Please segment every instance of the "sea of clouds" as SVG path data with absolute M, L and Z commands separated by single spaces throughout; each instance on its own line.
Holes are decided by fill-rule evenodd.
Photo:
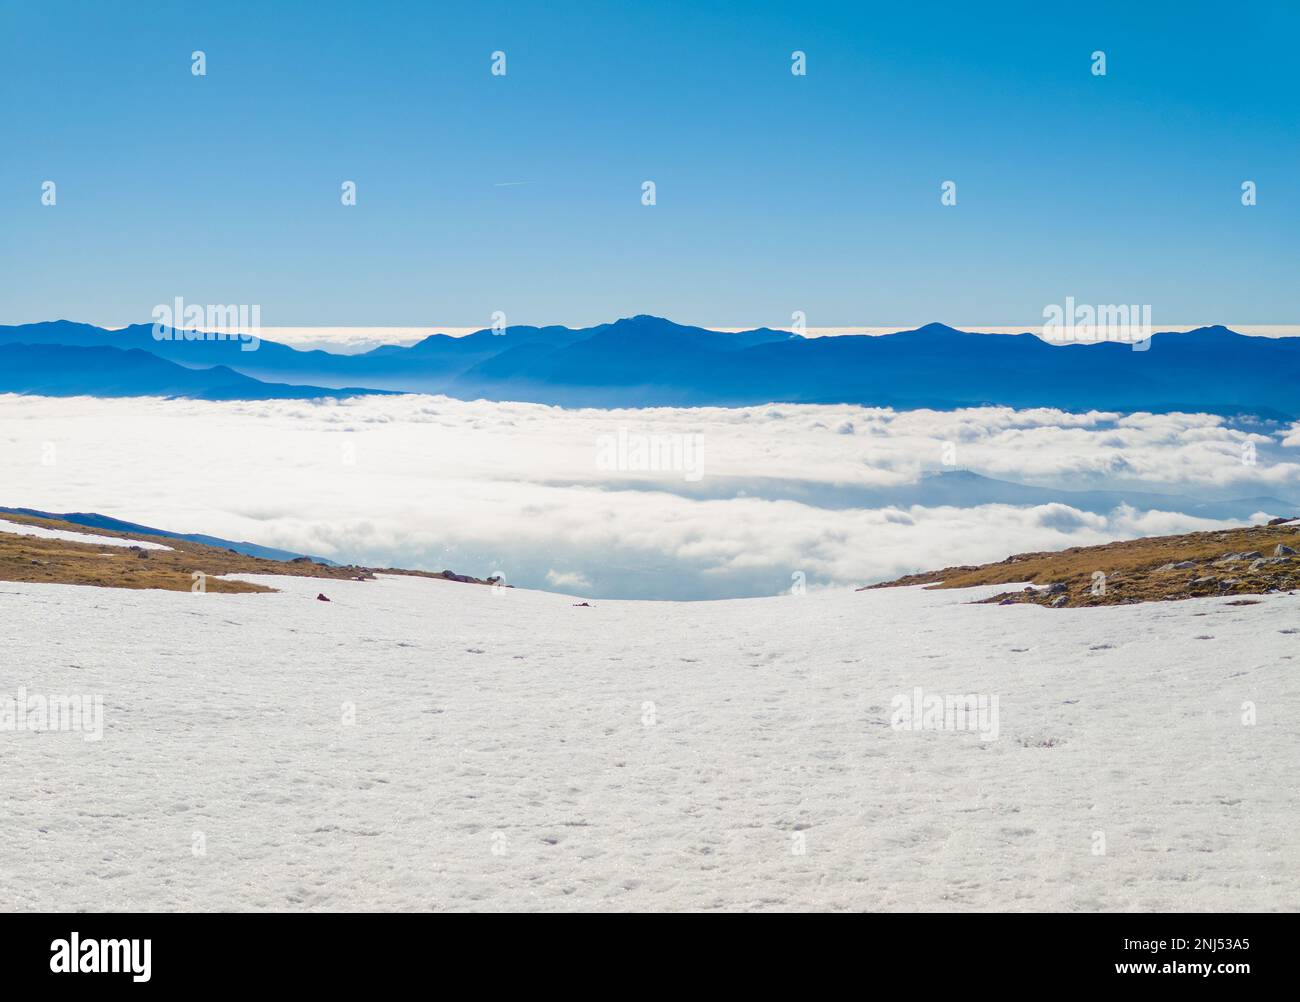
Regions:
M 1184 513 L 1119 505 L 1101 514 L 1062 503 L 1032 505 L 930 503 L 919 478 L 943 470 L 970 470 L 994 478 L 1067 490 L 1122 488 L 1187 494 L 1204 499 L 1266 495 L 1300 498 L 1300 426 L 1245 425 L 1206 414 L 1132 415 L 995 408 L 903 412 L 846 405 L 596 411 L 413 395 L 318 402 L 215 403 L 153 399 L 57 399 L 0 395 L 0 504 L 56 511 L 92 511 L 181 532 L 199 532 L 363 564 L 504 575 L 509 583 L 594 597 L 713 598 L 776 594 L 805 579 L 809 588 L 857 586 L 922 569 L 1003 559 L 1007 554 L 1232 525 Z M 904 500 L 877 506 L 852 503 L 879 490 L 901 491 Z

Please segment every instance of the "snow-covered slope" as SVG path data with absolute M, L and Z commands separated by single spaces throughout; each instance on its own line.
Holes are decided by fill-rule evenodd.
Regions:
M 842 592 L 706 603 L 599 602 L 586 609 L 559 595 L 397 577 L 364 583 L 274 577 L 280 595 L 205 595 L 0 583 L 7 655 L 0 661 L 0 693 L 102 694 L 103 740 L 68 733 L 0 732 L 0 909 L 1296 909 L 1300 904 L 1296 721 L 1300 715 L 1300 599 L 1280 594 L 1243 607 L 1217 599 L 1072 611 L 966 604 L 991 590 Z M 894 729 L 891 701 L 915 690 L 1000 697 L 999 735 Z M 1244 703 L 1254 704 L 1256 724 L 1243 723 Z
M 133 547 L 149 550 L 170 550 L 168 546 L 154 542 L 124 538 L 103 536 L 98 534 L 49 529 L 44 527 L 0 519 L 0 533 L 46 539 L 54 539 L 100 546 Z

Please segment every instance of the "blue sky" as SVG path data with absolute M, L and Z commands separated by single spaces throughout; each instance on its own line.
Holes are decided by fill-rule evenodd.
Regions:
M 264 325 L 486 325 L 496 309 L 515 323 L 594 323 L 645 311 L 712 326 L 787 325 L 799 309 L 813 326 L 1041 323 L 1044 305 L 1063 302 L 1151 304 L 1155 323 L 1300 323 L 1300 76 L 1294 49 L 1300 14 L 1289 4 L 988 4 L 680 3 L 129 3 L 0 2 L 0 323 L 64 317 L 111 325 L 148 320 L 156 303 L 259 303 Z M 1241 206 L 1241 181 L 1258 183 L 1258 206 Z M 42 181 L 57 182 L 58 205 L 40 205 Z M 357 182 L 358 205 L 340 205 L 342 181 Z M 956 181 L 958 205 L 940 205 L 942 181 Z M 507 76 L 490 75 L 493 50 L 507 52 Z M 207 76 L 190 74 L 192 50 L 206 52 Z M 789 72 L 794 49 L 807 52 L 807 76 Z M 1092 51 L 1106 51 L 1107 76 L 1091 75 Z M 642 181 L 656 182 L 658 205 L 641 205 Z

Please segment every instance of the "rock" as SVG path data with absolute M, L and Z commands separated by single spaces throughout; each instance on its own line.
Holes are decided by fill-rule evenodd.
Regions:
M 1175 563 L 1169 563 L 1157 568 L 1157 572 L 1164 572 L 1178 570 L 1192 569 L 1197 566 L 1194 561 L 1182 561 Z
M 1287 556 L 1296 554 L 1298 550 L 1280 543 L 1275 547 L 1274 554 L 1275 557 Z
M 1280 517 L 1278 518 L 1274 518 L 1267 522 L 1267 526 L 1272 526 L 1284 524 L 1294 521 L 1296 521 L 1296 517 Z
M 1016 604 L 1013 599 L 1009 598 L 1003 598 L 997 603 L 1001 606 Z
M 1067 591 L 1067 584 L 1060 582 L 1048 584 L 1045 590 L 1047 595 L 1055 595 L 1063 593 Z
M 327 602 L 332 601 L 322 593 L 318 593 L 317 598 L 318 601 Z
M 578 603 L 573 604 L 573 607 L 592 608 L 591 604 L 585 601 L 584 602 Z
M 1063 606 L 1068 602 L 1068 598 L 1065 594 L 1059 595 L 1050 602 L 1050 606 L 1054 608 Z
M 1191 582 L 1191 586 L 1206 586 L 1215 584 L 1218 579 L 1212 576 L 1207 576 L 1203 577 L 1197 578 Z
M 292 559 L 289 563 L 298 564 L 303 564 L 312 563 L 312 559 L 307 556 L 300 556 Z

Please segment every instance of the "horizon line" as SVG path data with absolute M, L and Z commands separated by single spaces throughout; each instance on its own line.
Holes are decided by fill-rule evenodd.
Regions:
M 330 348 L 347 353 L 360 353 L 380 347 L 408 347 L 439 333 L 458 339 L 489 328 L 490 325 L 474 326 L 406 325 L 275 325 L 261 324 L 258 337 L 301 350 L 323 350 Z M 1222 326 L 1245 336 L 1271 338 L 1300 337 L 1300 325 L 1162 324 L 1152 333 L 1184 333 L 1205 327 Z M 934 321 L 900 326 L 882 325 L 807 327 L 797 333 L 808 338 L 848 336 L 883 336 L 919 329 Z M 1059 340 L 1045 336 L 1042 325 L 966 325 L 942 324 L 958 332 L 974 334 L 1029 334 L 1050 342 Z M 758 329 L 762 326 L 711 326 L 706 324 L 688 323 L 684 325 L 722 333 L 738 333 Z M 124 330 L 132 324 L 114 326 L 93 325 L 112 331 Z M 511 324 L 507 326 L 569 326 L 565 324 Z M 769 327 L 768 329 L 796 333 L 792 327 Z
M 762 329 L 795 333 L 811 338 L 839 336 L 878 336 L 907 332 L 934 325 L 947 327 L 958 332 L 976 334 L 1030 334 L 1047 339 L 1044 324 L 964 324 L 930 320 L 897 324 L 856 324 L 795 327 L 791 325 L 745 324 L 714 324 L 673 320 L 658 314 L 636 314 L 596 323 L 535 322 L 507 323 L 506 327 L 563 327 L 576 330 L 647 316 L 684 326 L 722 333 L 739 333 Z M 262 332 L 278 332 L 293 340 L 281 340 L 287 344 L 302 339 L 338 340 L 345 343 L 364 334 L 371 341 L 375 335 L 409 337 L 416 341 L 439 334 L 457 338 L 493 328 L 491 323 L 472 326 L 456 324 L 261 324 L 257 328 Z M 1184 333 L 1209 327 L 1222 327 L 1245 336 L 1278 338 L 1300 336 L 1300 324 L 1235 324 L 1230 322 L 1152 323 L 1152 333 Z M 148 321 L 103 323 L 58 317 L 53 319 L 5 322 L 0 327 L 63 322 L 79 323 L 114 332 L 152 323 Z M 205 331 L 238 333 L 241 329 L 204 325 Z

